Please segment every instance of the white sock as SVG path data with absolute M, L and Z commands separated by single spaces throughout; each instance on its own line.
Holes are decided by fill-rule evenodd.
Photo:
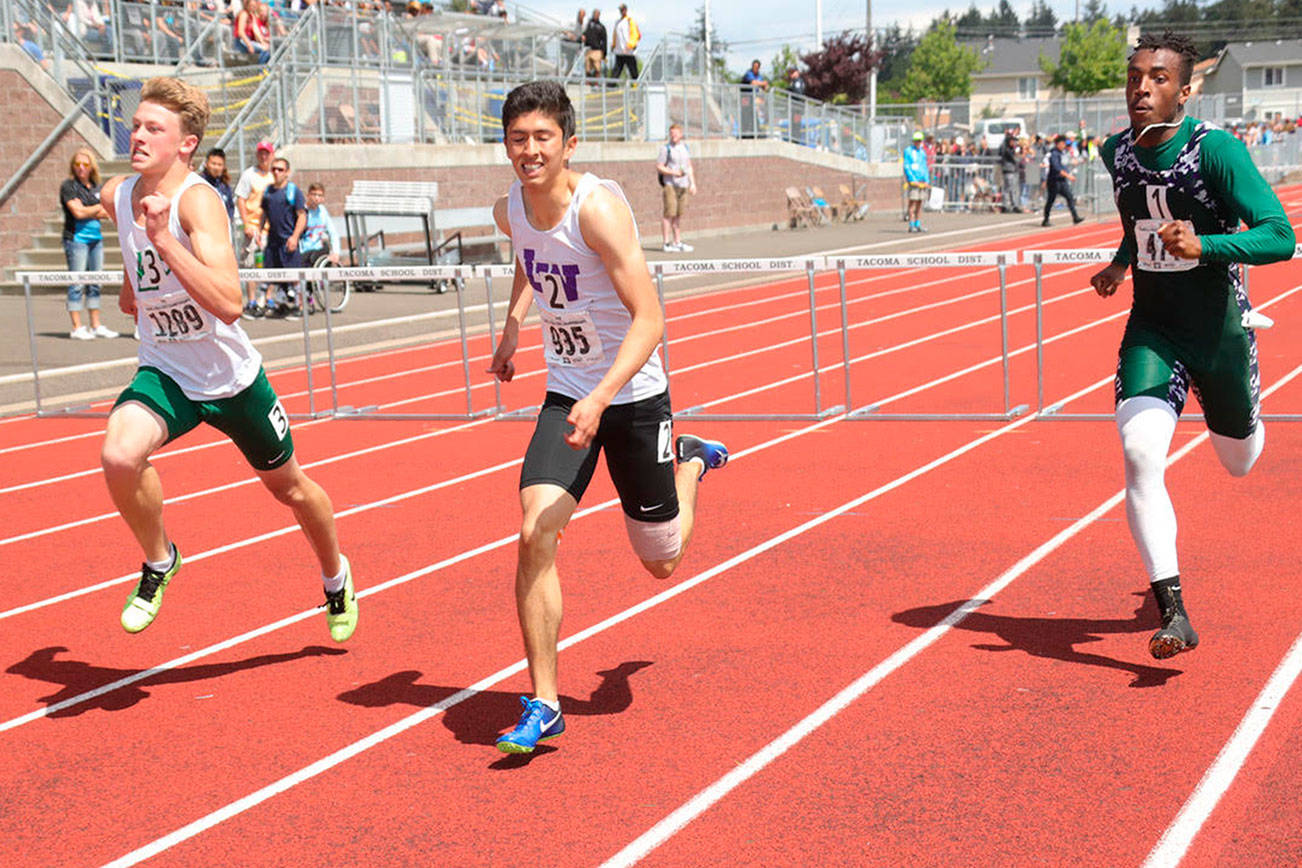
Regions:
M 334 593 L 344 588 L 348 569 L 348 562 L 342 555 L 340 558 L 340 570 L 336 576 L 327 576 L 322 574 L 323 585 L 326 591 L 330 593 Z
M 559 712 L 560 708 L 559 700 L 548 700 L 535 697 L 538 701 L 551 710 L 555 712 Z
M 176 557 L 176 550 L 174 545 L 169 542 L 169 556 L 165 559 L 161 561 L 145 561 L 150 569 L 160 573 L 165 573 L 172 568 Z
M 1123 446 L 1126 486 L 1126 511 L 1130 530 L 1151 581 L 1179 574 L 1176 544 L 1177 532 L 1176 516 L 1164 482 L 1167 455 L 1177 422 L 1175 411 L 1165 401 L 1146 396 L 1124 400 L 1117 408 L 1116 419 Z

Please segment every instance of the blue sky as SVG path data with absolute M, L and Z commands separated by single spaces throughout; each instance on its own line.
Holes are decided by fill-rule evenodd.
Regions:
M 784 42 L 792 44 L 798 51 L 807 52 L 815 49 L 815 0 L 711 0 L 711 13 L 718 36 L 730 44 L 729 67 L 740 73 L 753 57 L 761 59 L 765 68 Z M 704 0 L 673 0 L 667 3 L 644 0 L 624 0 L 647 39 L 654 43 L 663 32 L 688 30 Z M 883 28 L 893 23 L 921 28 L 946 8 L 957 14 L 965 10 L 972 0 L 955 0 L 949 3 L 932 0 L 873 0 L 874 27 Z M 864 27 L 867 0 L 822 0 L 823 34 L 827 37 L 848 28 Z M 617 17 L 619 0 L 576 0 L 526 0 L 525 6 L 564 22 L 571 22 L 579 6 L 600 8 L 608 28 Z M 1112 1 L 1106 4 L 1110 14 L 1136 6 L 1146 8 L 1161 5 L 1157 0 Z M 1074 0 L 1049 0 L 1060 21 L 1073 18 L 1076 7 Z M 1029 13 L 1032 0 L 1012 0 L 1013 7 L 1022 18 Z M 977 6 L 985 13 L 998 4 L 998 0 L 978 0 Z

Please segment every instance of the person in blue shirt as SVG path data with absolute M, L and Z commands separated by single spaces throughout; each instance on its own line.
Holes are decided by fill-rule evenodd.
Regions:
M 903 159 L 904 178 L 906 186 L 906 193 L 908 232 L 925 232 L 920 219 L 923 204 L 927 197 L 930 186 L 929 170 L 926 152 L 923 147 L 924 134 L 920 131 L 913 133 L 911 145 L 904 150 Z
M 266 233 L 263 268 L 298 268 L 303 266 L 303 256 L 299 244 L 306 226 L 307 205 L 302 190 L 289 180 L 290 164 L 284 157 L 274 159 L 271 165 L 272 183 L 264 192 L 262 202 L 261 231 Z M 282 292 L 276 292 L 279 300 L 274 312 L 282 316 L 289 312 Z
M 339 252 L 341 245 L 332 218 L 325 205 L 325 189 L 321 183 L 315 182 L 309 185 L 306 202 L 307 206 L 306 223 L 300 245 L 304 262 L 308 266 L 313 265 L 321 256 L 326 255 L 332 265 L 339 265 Z
M 1059 134 L 1055 139 L 1054 148 L 1049 154 L 1046 178 L 1046 202 L 1043 214 L 1042 226 L 1050 226 L 1049 215 L 1055 199 L 1059 196 L 1064 198 L 1070 211 L 1074 224 L 1082 222 L 1084 218 L 1077 213 L 1074 196 L 1070 184 L 1075 181 L 1075 176 L 1069 169 L 1071 155 L 1067 148 L 1068 142 L 1066 135 Z

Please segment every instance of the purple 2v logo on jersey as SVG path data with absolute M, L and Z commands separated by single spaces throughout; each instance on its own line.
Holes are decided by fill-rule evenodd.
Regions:
M 556 265 L 537 260 L 535 249 L 523 248 L 522 257 L 528 279 L 532 287 L 545 297 L 550 308 L 562 308 L 566 306 L 560 297 L 563 292 L 565 301 L 574 302 L 578 300 L 578 286 L 579 266 L 572 264 Z

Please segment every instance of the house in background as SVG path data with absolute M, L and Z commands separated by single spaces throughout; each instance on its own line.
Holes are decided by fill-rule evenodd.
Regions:
M 1261 120 L 1302 116 L 1302 40 L 1288 40 L 1237 42 L 1227 44 L 1217 57 L 1204 78 L 1201 91 L 1205 95 L 1224 99 L 1224 115 L 1226 119 Z

